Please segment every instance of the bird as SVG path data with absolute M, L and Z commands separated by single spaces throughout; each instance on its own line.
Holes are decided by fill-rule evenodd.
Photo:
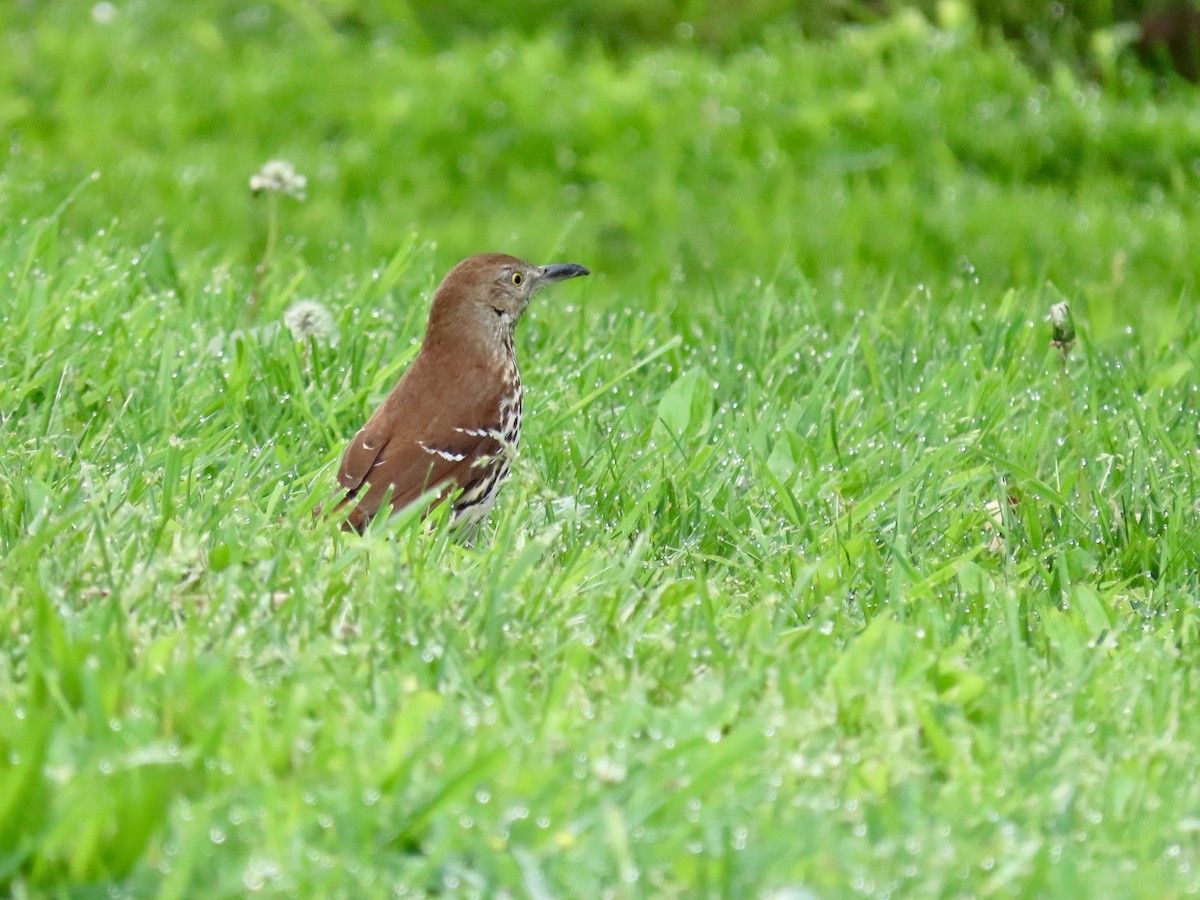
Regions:
M 372 416 L 352 438 L 343 455 L 336 480 L 345 493 L 332 512 L 344 516 L 343 529 L 363 532 L 389 496 L 393 513 L 407 507 L 431 489 L 438 492 L 424 513 L 450 499 L 453 530 L 473 532 L 491 511 L 499 489 L 508 474 L 522 429 L 523 391 L 514 344 L 515 329 L 534 294 L 549 284 L 591 274 L 588 268 L 575 262 L 536 266 L 508 254 L 488 253 L 469 257 L 452 268 L 434 292 L 424 339 L 416 357 Z

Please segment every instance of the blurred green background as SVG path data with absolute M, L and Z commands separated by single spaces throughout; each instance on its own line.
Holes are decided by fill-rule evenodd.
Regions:
M 822 283 L 933 282 L 980 278 L 997 285 L 1049 279 L 1122 303 L 1145 301 L 1122 293 L 1122 284 L 1152 274 L 1167 298 L 1195 285 L 1196 264 L 1178 236 L 1195 225 L 1194 188 L 1200 176 L 1200 123 L 1183 82 L 1148 76 L 1127 27 L 1153 4 L 1038 4 L 712 3 L 529 4 L 286 2 L 133 3 L 12 3 L 6 8 L 0 69 L 0 126 L 9 143 L 0 178 L 9 208 L 48 213 L 75 191 L 61 222 L 78 235 L 115 225 L 147 241 L 160 233 L 172 252 L 238 270 L 258 260 L 264 233 L 263 206 L 246 191 L 247 179 L 267 158 L 284 157 L 309 176 L 309 200 L 284 208 L 284 236 L 298 260 L 321 265 L 348 255 L 347 272 L 377 263 L 414 231 L 439 243 L 441 264 L 486 248 L 542 256 L 566 245 L 607 277 L 649 286 L 675 275 L 741 283 L 795 268 Z

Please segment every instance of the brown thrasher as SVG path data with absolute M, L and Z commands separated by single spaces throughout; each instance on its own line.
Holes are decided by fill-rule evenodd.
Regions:
M 514 348 L 514 330 L 532 296 L 546 284 L 591 273 L 584 266 L 573 263 L 535 266 L 505 254 L 481 254 L 461 262 L 448 273 L 434 294 L 425 337 L 417 357 L 366 424 L 355 434 L 343 456 L 337 480 L 347 492 L 334 511 L 350 506 L 345 526 L 361 532 L 376 514 L 390 490 L 393 511 L 406 507 L 429 489 L 441 488 L 430 509 L 451 497 L 454 527 L 471 526 L 485 519 L 509 470 L 521 429 L 523 391 Z

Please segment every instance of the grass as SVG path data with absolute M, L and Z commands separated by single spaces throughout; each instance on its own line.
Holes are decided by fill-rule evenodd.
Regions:
M 1006 49 L 905 15 L 819 43 L 777 31 L 761 47 L 716 58 L 689 46 L 641 47 L 618 57 L 537 34 L 504 33 L 432 51 L 396 33 L 347 31 L 306 5 L 181 7 L 130 3 L 104 24 L 79 2 L 9 10 L 0 57 L 0 112 L 11 145 L 0 172 L 0 552 L 0 885 L 16 896 L 433 895 L 830 897 L 852 895 L 1186 896 L 1200 890 L 1196 389 L 1200 126 L 1191 87 L 1160 88 L 1125 66 L 1100 88 L 1059 70 L 1040 82 Z M 359 539 L 311 522 L 308 510 L 329 498 L 340 448 L 415 352 L 435 280 L 463 254 L 492 249 L 589 264 L 596 276 L 539 298 L 517 335 L 529 397 L 522 455 L 479 547 L 467 548 L 404 517 Z M 247 179 L 270 157 L 290 158 L 310 178 L 307 200 L 278 199 L 274 227 Z M 338 343 L 295 341 L 279 320 L 302 297 L 332 310 Z M 1043 318 L 1066 298 L 1080 334 L 1065 363 Z M 279 230 L 261 285 L 256 271 L 270 226 Z

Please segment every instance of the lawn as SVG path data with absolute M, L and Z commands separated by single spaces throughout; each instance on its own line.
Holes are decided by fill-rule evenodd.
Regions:
M 6 6 L 0 41 L 0 729 L 0 891 L 19 897 L 427 896 L 730 897 L 958 896 L 1171 897 L 1200 893 L 1200 387 L 1200 115 L 1194 86 L 1155 79 L 1102 41 L 1090 66 L 1033 68 L 953 3 L 813 38 L 771 24 L 735 47 L 711 48 L 681 24 L 668 40 L 611 45 L 556 28 L 432 37 L 415 18 L 347 3 L 68 3 Z M 459 259 L 482 250 L 590 266 L 594 276 L 539 296 L 516 335 L 527 394 L 522 453 L 485 531 L 472 547 L 407 514 L 356 537 L 310 515 L 331 497 L 340 450 L 415 354 L 435 283 Z M 304 198 L 250 192 L 250 177 L 273 158 L 307 176 Z M 330 327 L 297 336 L 285 313 L 308 301 L 329 310 Z M 1054 347 L 1048 313 L 1066 300 L 1077 339 Z

